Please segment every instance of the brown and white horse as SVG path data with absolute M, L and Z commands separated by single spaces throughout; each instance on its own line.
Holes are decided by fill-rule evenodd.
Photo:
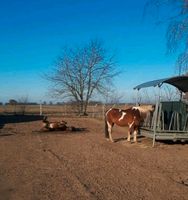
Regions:
M 46 115 L 43 119 L 42 124 L 42 129 L 46 129 L 52 131 L 57 130 L 61 130 L 63 131 L 67 129 L 67 122 L 66 122 L 63 120 L 59 122 L 57 121 L 51 122 L 47 120 L 47 116 Z
M 124 110 L 120 109 L 112 108 L 107 111 L 105 117 L 105 137 L 113 142 L 114 141 L 112 137 L 112 129 L 114 125 L 115 124 L 122 127 L 127 126 L 128 126 L 128 134 L 127 141 L 130 141 L 131 137 L 131 133 L 133 133 L 134 141 L 135 142 L 137 142 L 137 135 L 139 128 L 140 125 L 144 120 L 147 115 L 148 112 L 152 112 L 154 109 L 154 107 L 152 106 L 143 107 L 137 106 L 139 107 L 132 107 Z

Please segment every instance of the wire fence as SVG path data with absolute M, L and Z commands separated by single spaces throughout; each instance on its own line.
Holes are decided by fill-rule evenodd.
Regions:
M 45 105 L 39 104 L 41 105 L 0 105 L 0 114 L 7 115 L 7 114 L 16 115 L 38 115 L 57 116 L 79 116 L 79 115 L 74 105 L 65 104 L 63 105 Z M 87 111 L 87 113 L 89 117 L 103 119 L 107 110 L 113 107 L 116 107 L 121 109 L 125 109 L 131 106 L 130 104 L 96 104 L 94 105 L 89 105 Z

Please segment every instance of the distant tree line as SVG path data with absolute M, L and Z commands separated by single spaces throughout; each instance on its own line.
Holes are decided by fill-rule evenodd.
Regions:
M 34 102 L 21 102 L 14 99 L 10 99 L 9 102 L 5 103 L 5 105 L 38 105 L 38 103 Z M 0 104 L 0 105 L 4 105 L 2 104 L 4 103 Z
M 75 101 L 70 101 L 72 100 L 65 102 L 56 102 L 48 101 L 50 102 L 44 101 L 40 103 L 34 102 L 20 102 L 14 99 L 10 99 L 8 102 L 4 103 L 4 105 L 41 105 L 39 104 L 46 105 L 75 105 L 78 103 Z M 91 102 L 90 100 L 89 105 L 100 105 L 104 103 L 100 101 L 96 101 L 94 100 L 92 101 Z M 0 105 L 3 105 L 3 103 L 4 102 L 0 102 Z

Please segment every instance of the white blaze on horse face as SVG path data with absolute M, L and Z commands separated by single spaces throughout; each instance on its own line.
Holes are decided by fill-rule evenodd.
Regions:
M 122 112 L 122 114 L 120 118 L 119 119 L 120 122 L 124 117 L 126 114 L 126 112 Z

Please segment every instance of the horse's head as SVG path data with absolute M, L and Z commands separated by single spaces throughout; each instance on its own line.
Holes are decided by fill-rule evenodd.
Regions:
M 45 115 L 42 121 L 42 127 L 44 128 L 48 128 L 49 122 L 47 119 L 47 115 L 46 117 Z
M 47 122 L 47 116 L 44 116 L 43 121 L 43 122 Z
M 131 108 L 133 109 L 137 109 L 141 112 L 147 113 L 148 112 L 153 112 L 155 109 L 155 105 L 140 105 L 139 103 L 139 106 L 135 106 Z
M 155 109 L 155 105 L 148 105 L 145 107 L 146 111 L 151 112 L 153 112 Z
M 61 120 L 60 124 L 65 124 L 66 126 L 67 122 L 63 120 L 62 120 Z

